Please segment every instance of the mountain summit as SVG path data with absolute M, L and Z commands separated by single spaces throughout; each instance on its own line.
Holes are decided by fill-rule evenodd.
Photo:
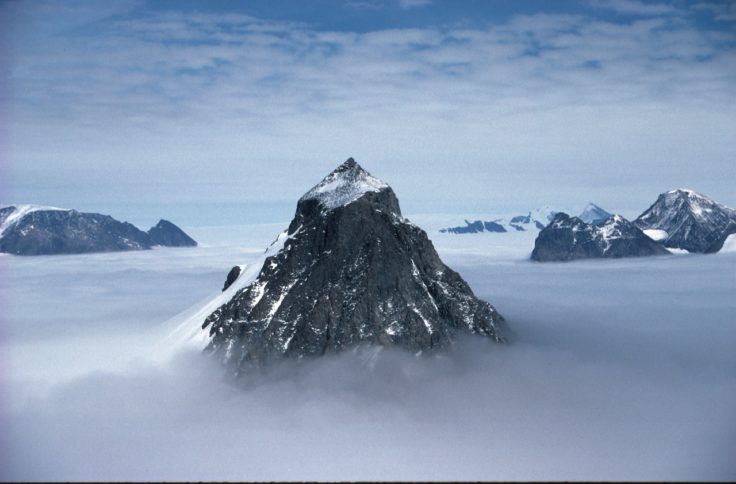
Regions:
M 361 345 L 397 346 L 416 353 L 447 347 L 460 332 L 476 333 L 501 343 L 503 319 L 491 305 L 477 298 L 462 278 L 442 262 L 425 232 L 402 217 L 397 198 L 390 187 L 367 172 L 350 158 L 299 199 L 295 215 L 287 231 L 281 234 L 255 266 L 247 267 L 214 302 L 226 301 L 207 316 L 202 326 L 208 333 L 206 350 L 215 355 L 237 374 L 251 365 L 286 357 L 303 357 L 341 351 Z
M 603 209 L 595 204 L 591 202 L 584 209 L 578 217 L 581 220 L 587 223 L 592 224 L 596 224 L 605 220 L 609 218 L 612 214 Z
M 719 250 L 726 236 L 736 231 L 736 210 L 724 206 L 703 195 L 692 190 L 680 189 L 675 189 L 659 195 L 656 201 L 634 221 L 635 225 L 667 247 L 687 250 L 691 252 L 711 252 Z

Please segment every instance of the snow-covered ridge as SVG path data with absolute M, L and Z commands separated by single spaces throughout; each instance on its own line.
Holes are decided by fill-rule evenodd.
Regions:
M 158 346 L 159 357 L 167 357 L 184 348 L 193 348 L 201 351 L 206 347 L 210 340 L 209 334 L 210 328 L 202 329 L 202 323 L 210 314 L 233 298 L 238 292 L 256 282 L 266 260 L 282 250 L 286 241 L 296 235 L 300 230 L 296 230 L 293 234 L 289 235 L 287 231 L 283 231 L 257 260 L 250 264 L 241 266 L 241 272 L 237 279 L 225 290 L 215 297 L 203 307 L 197 308 L 194 312 L 186 311 L 173 319 L 179 324 L 164 339 Z
M 348 204 L 360 198 L 368 192 L 378 192 L 389 187 L 386 183 L 372 176 L 355 162 L 353 158 L 350 158 L 327 176 L 318 184 L 301 197 L 300 201 L 316 199 L 324 209 L 331 210 Z
M 710 214 L 716 209 L 726 210 L 733 213 L 733 209 L 728 208 L 693 190 L 687 189 L 676 189 L 668 191 L 664 195 L 665 207 L 675 209 L 680 208 L 682 203 L 686 203 L 691 214 L 699 221 L 706 221 L 710 219 Z
M 32 204 L 20 204 L 4 207 L 0 207 L 0 212 L 4 211 L 7 209 L 14 208 L 14 210 L 3 219 L 5 220 L 0 220 L 0 237 L 10 227 L 29 214 L 38 211 L 70 211 L 72 210 L 62 208 Z

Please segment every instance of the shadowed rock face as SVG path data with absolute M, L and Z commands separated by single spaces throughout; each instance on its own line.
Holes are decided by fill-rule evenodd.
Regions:
M 669 254 L 667 250 L 648 237 L 640 230 L 630 222 L 618 215 L 614 215 L 597 225 L 587 223 L 576 217 L 571 217 L 564 213 L 557 213 L 549 225 L 542 230 L 535 241 L 535 247 L 530 258 L 537 261 L 564 261 L 588 258 L 611 258 L 634 257 Z
M 176 225 L 166 220 L 161 219 L 157 225 L 148 230 L 148 234 L 153 245 L 167 246 L 172 247 L 190 247 L 197 246 L 197 242 L 190 237 Z
M 736 223 L 736 210 L 720 205 L 711 199 L 691 190 L 677 189 L 661 194 L 655 203 L 639 216 L 634 222 L 638 227 L 644 230 L 660 230 L 666 233 L 661 243 L 667 247 L 687 250 L 691 252 L 712 252 L 720 249 L 731 226 Z
M 735 221 L 730 223 L 730 224 L 727 228 L 723 230 L 721 236 L 712 243 L 705 252 L 708 253 L 714 253 L 719 251 L 723 248 L 724 244 L 729 236 L 736 234 L 736 221 Z
M 399 346 L 415 353 L 449 346 L 458 332 L 465 331 L 503 341 L 500 329 L 503 319 L 490 304 L 477 299 L 461 277 L 442 263 L 425 232 L 402 217 L 397 198 L 390 187 L 367 173 L 350 158 L 299 200 L 295 216 L 288 229 L 282 249 L 266 259 L 258 277 L 207 318 L 202 327 L 210 327 L 211 340 L 207 349 L 238 371 L 252 364 L 284 357 L 300 357 L 340 351 L 363 344 Z
M 229 272 L 227 276 L 222 290 L 223 292 L 229 288 L 237 279 L 242 272 L 242 268 L 239 266 L 233 266 Z

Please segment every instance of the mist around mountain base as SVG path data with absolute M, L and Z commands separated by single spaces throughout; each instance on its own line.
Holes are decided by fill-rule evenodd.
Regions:
M 442 259 L 464 277 L 478 297 L 492 302 L 507 319 L 511 332 L 508 345 L 496 345 L 478 338 L 463 339 L 445 356 L 417 358 L 401 351 L 351 352 L 316 360 L 283 363 L 263 378 L 255 377 L 240 385 L 224 380 L 216 364 L 196 352 L 183 352 L 166 359 L 158 358 L 157 346 L 180 314 L 219 293 L 230 266 L 255 260 L 284 226 L 274 224 L 233 228 L 187 228 L 202 247 L 139 252 L 26 258 L 2 256 L 4 316 L 0 352 L 3 367 L 0 397 L 0 479 L 5 480 L 268 480 L 459 479 L 734 480 L 736 472 L 732 457 L 736 442 L 736 355 L 735 253 L 673 255 L 653 258 L 539 264 L 528 260 L 535 233 L 467 238 L 429 232 Z

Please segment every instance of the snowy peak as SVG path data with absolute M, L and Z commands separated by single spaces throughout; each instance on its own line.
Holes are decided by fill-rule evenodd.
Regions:
M 692 216 L 700 221 L 706 221 L 711 213 L 715 210 L 724 208 L 709 198 L 695 191 L 686 189 L 675 189 L 660 195 L 661 205 L 671 210 L 688 210 Z
M 640 215 L 634 222 L 638 227 L 649 232 L 657 230 L 663 244 L 668 247 L 683 249 L 693 252 L 707 252 L 714 242 L 721 238 L 731 225 L 736 224 L 736 211 L 724 206 L 705 196 L 692 190 L 684 189 L 675 189 L 659 195 L 655 203 Z
M 329 174 L 318 184 L 301 197 L 300 201 L 316 200 L 324 210 L 330 210 L 347 205 L 362 197 L 367 193 L 376 193 L 390 188 L 386 183 L 372 176 L 357 163 L 353 158 L 350 158 Z
M 587 223 L 598 223 L 606 219 L 612 215 L 608 212 L 595 204 L 591 202 L 583 210 L 578 217 L 582 220 Z

